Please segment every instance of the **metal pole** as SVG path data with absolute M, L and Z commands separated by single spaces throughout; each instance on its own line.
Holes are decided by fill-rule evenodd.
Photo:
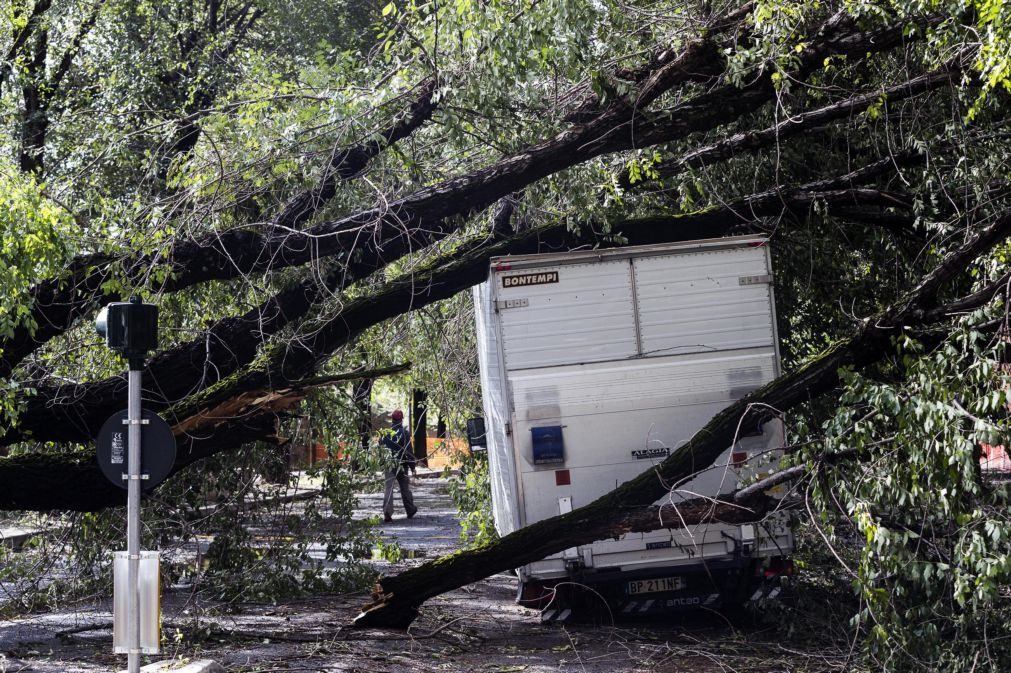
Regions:
M 128 459 L 129 471 L 127 513 L 128 592 L 127 613 L 128 673 L 139 673 L 140 657 L 140 606 L 139 583 L 140 535 L 141 456 L 141 392 L 142 370 L 131 361 L 128 382 Z

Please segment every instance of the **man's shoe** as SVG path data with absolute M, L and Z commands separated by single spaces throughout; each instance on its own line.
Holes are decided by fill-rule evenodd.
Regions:
M 407 513 L 407 518 L 409 519 L 413 518 L 418 511 L 418 510 L 415 506 L 415 508 Z
M 393 519 L 391 515 L 384 515 L 384 522 L 388 522 L 386 523 L 392 522 Z

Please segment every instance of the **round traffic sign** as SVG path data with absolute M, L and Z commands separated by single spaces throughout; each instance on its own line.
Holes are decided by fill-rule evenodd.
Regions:
M 170 426 L 152 411 L 142 409 L 142 418 L 145 422 L 141 427 L 141 460 L 142 490 L 150 490 L 163 481 L 170 473 L 174 464 L 176 455 L 176 442 Z M 126 422 L 128 418 L 128 410 L 123 410 L 112 415 L 103 425 L 97 437 L 97 455 L 100 468 L 104 476 L 114 484 L 124 489 L 128 489 L 128 440 L 129 426 Z

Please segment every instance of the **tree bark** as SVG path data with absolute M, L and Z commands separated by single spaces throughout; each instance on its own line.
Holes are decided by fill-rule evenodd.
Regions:
M 404 628 L 415 618 L 422 603 L 431 597 L 502 571 L 527 564 L 573 546 L 591 543 L 610 527 L 599 523 L 611 521 L 630 508 L 646 507 L 668 494 L 668 484 L 677 483 L 712 464 L 740 433 L 746 432 L 774 413 L 783 413 L 832 389 L 839 383 L 838 371 L 844 367 L 863 368 L 894 352 L 895 339 L 907 325 L 921 323 L 937 300 L 937 291 L 982 253 L 1011 235 L 1011 215 L 1003 216 L 952 253 L 909 294 L 858 329 L 853 336 L 820 354 L 817 358 L 730 405 L 714 417 L 685 444 L 656 467 L 627 482 L 606 495 L 567 514 L 539 521 L 484 547 L 447 556 L 392 577 L 383 577 L 377 583 L 376 598 L 355 620 L 355 625 Z

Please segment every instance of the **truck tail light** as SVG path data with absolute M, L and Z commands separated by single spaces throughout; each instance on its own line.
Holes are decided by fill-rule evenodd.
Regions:
M 792 559 L 780 556 L 771 558 L 768 566 L 763 573 L 766 578 L 770 578 L 780 576 L 793 576 L 795 573 L 795 567 Z

